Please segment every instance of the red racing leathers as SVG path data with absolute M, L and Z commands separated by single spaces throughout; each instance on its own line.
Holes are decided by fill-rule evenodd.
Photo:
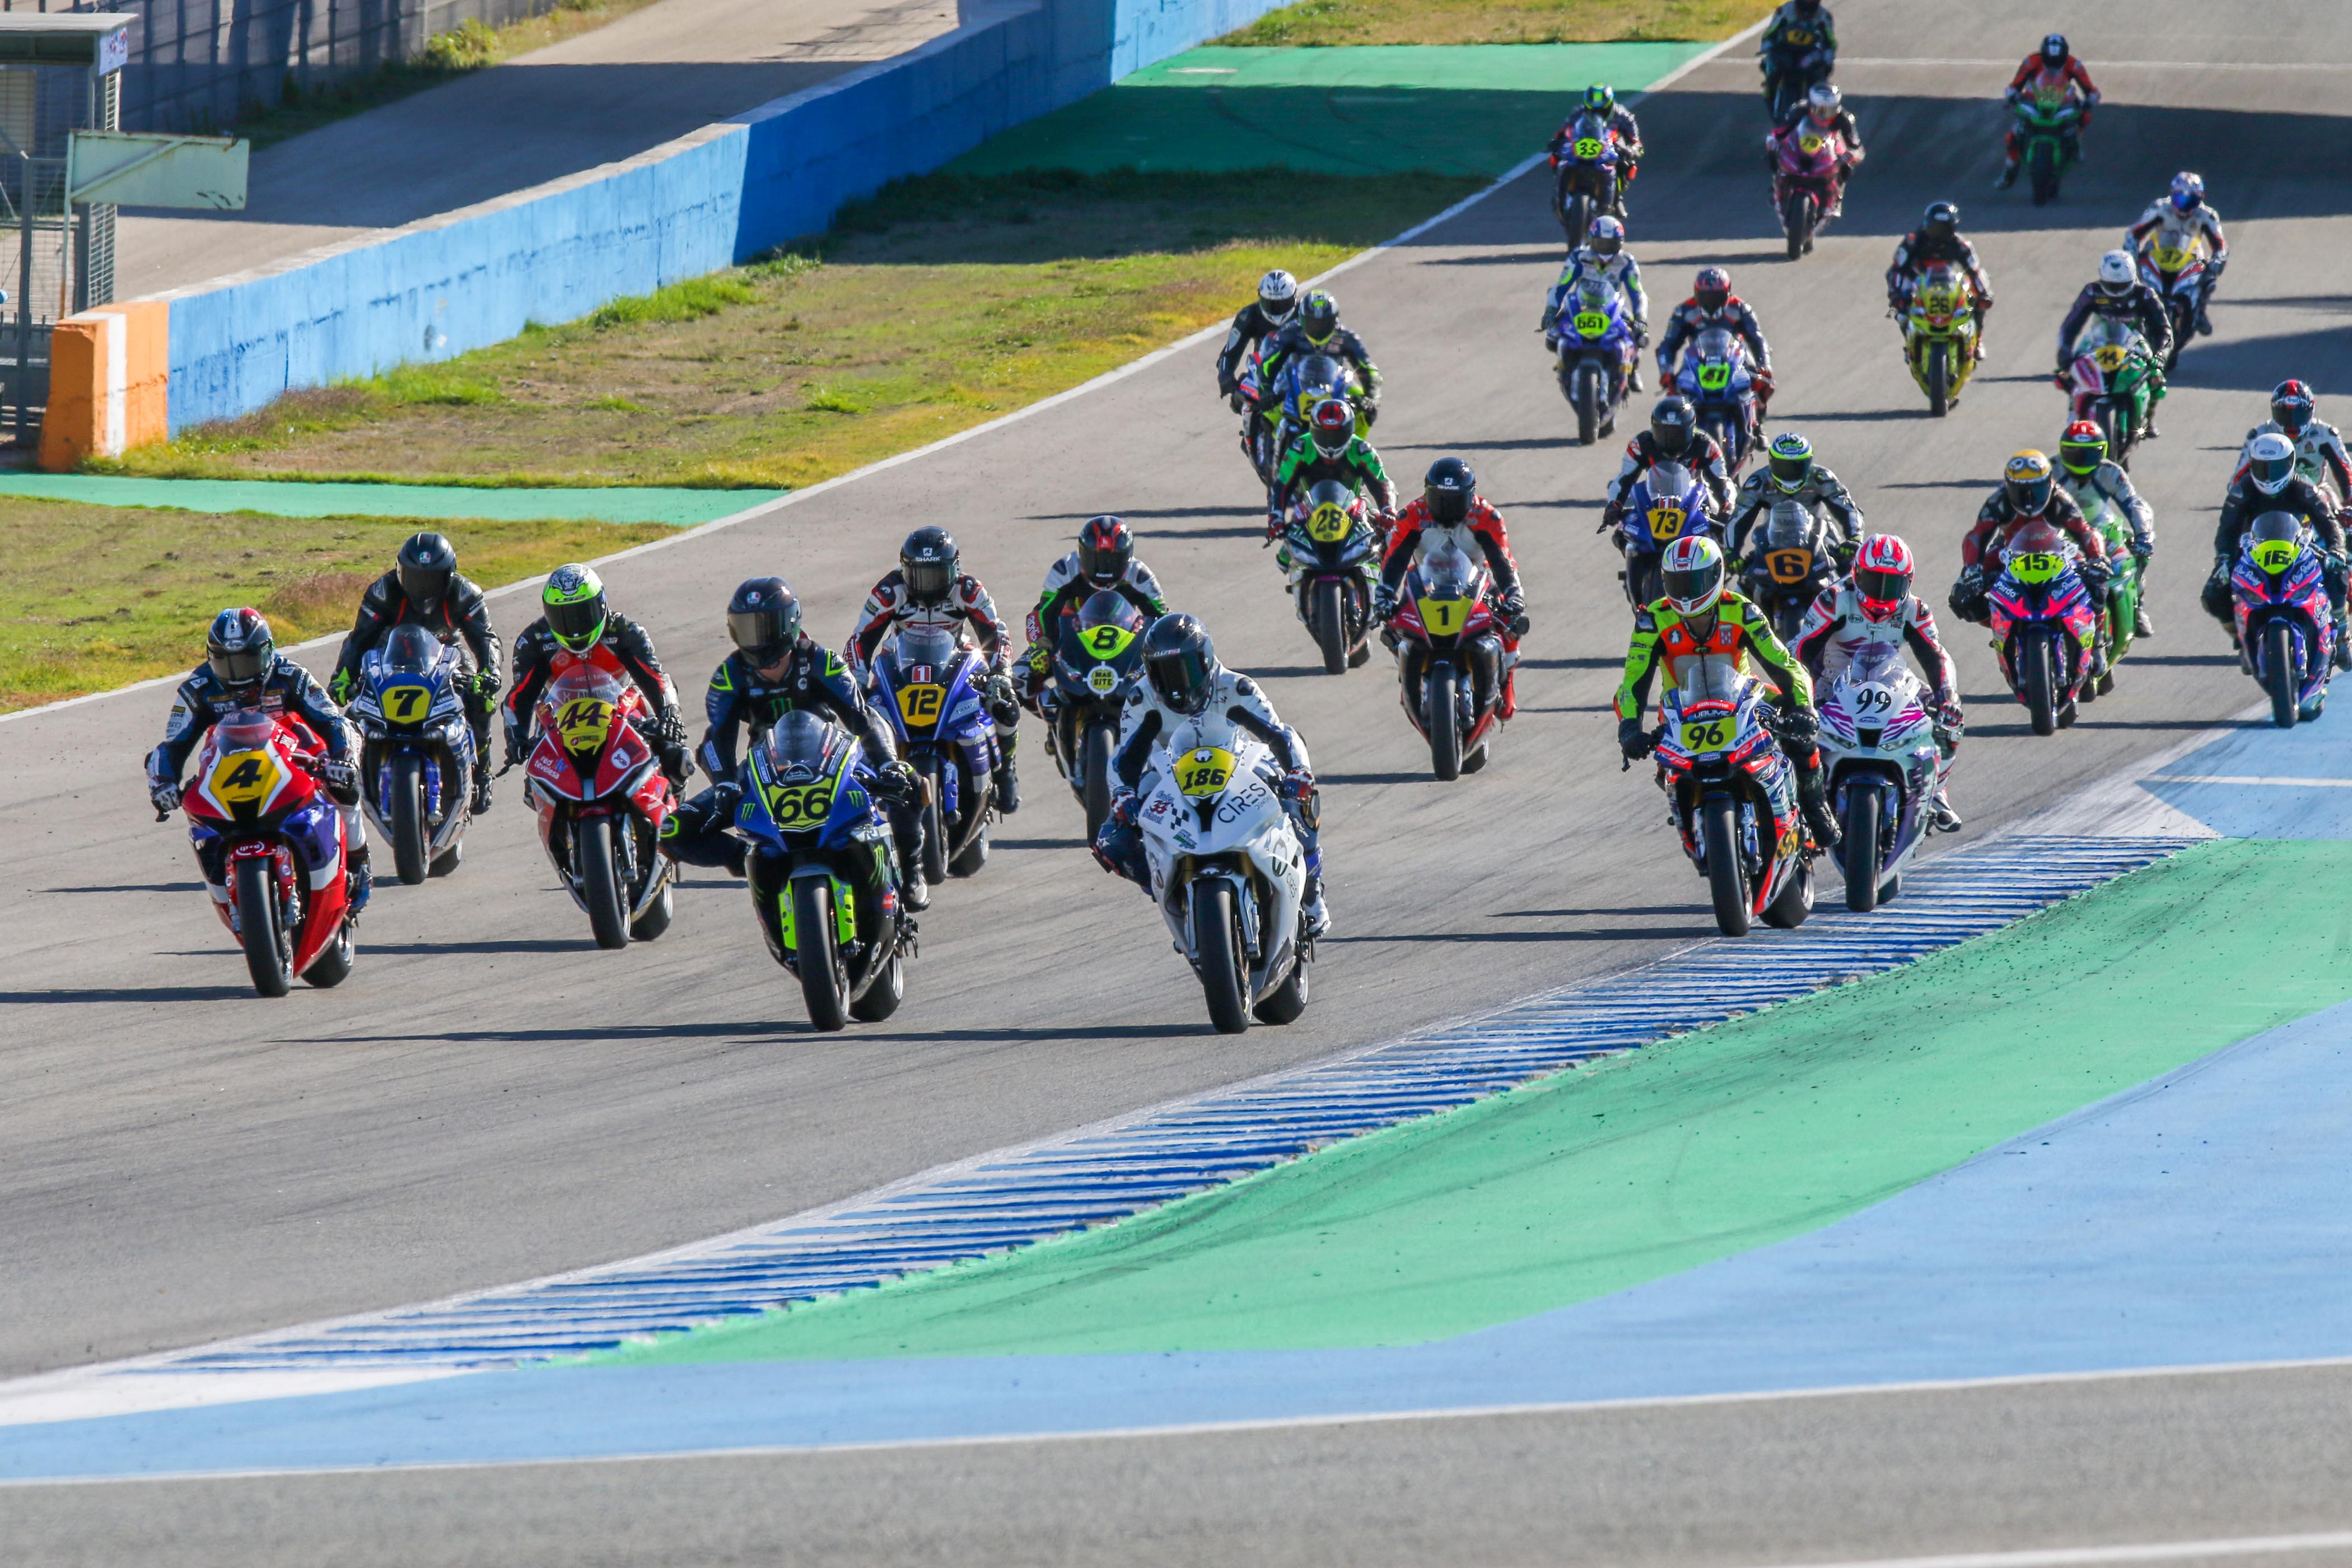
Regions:
M 1507 624 L 1524 602 L 1515 557 L 1509 546 L 1505 521 L 1499 511 L 1481 495 L 1472 496 L 1465 521 L 1451 525 L 1435 521 L 1426 497 L 1415 499 L 1399 513 L 1391 528 L 1381 575 L 1382 588 L 1391 596 L 1398 592 L 1429 534 L 1449 536 L 1467 552 L 1475 544 L 1487 563 L 1496 605 L 1506 623 L 1502 630 L 1505 669 L 1497 715 L 1507 721 L 1515 714 L 1515 672 L 1519 640 Z

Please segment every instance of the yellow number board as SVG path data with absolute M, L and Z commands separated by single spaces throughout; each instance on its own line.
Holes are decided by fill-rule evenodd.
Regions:
M 1587 338 L 1599 338 L 1606 333 L 1611 323 L 1607 312 L 1593 310 L 1583 310 L 1576 313 L 1573 319 L 1574 329 L 1578 335 Z
M 1100 661 L 1115 658 L 1128 647 L 1135 635 L 1130 629 L 1115 625 L 1102 625 L 1085 631 L 1081 637 L 1082 644 L 1092 656 Z
M 1327 502 L 1317 507 L 1308 520 L 1307 530 L 1310 537 L 1318 542 L 1334 543 L 1343 542 L 1352 531 L 1353 520 L 1342 506 Z
M 1603 143 L 1599 138 L 1584 137 L 1577 139 L 1572 147 L 1573 155 L 1580 160 L 1590 161 L 1598 160 L 1603 153 Z
M 1687 511 L 1682 506 L 1661 502 L 1648 509 L 1647 519 L 1654 540 L 1662 543 L 1671 542 L 1680 535 L 1687 518 Z
M 1173 773 L 1179 789 L 1185 795 L 1195 798 L 1213 797 L 1223 793 L 1231 778 L 1235 765 L 1235 759 L 1227 750 L 1215 747 L 1201 747 L 1189 752 L 1176 761 Z
M 383 687 L 380 692 L 381 710 L 386 721 L 393 723 L 406 724 L 422 721 L 431 707 L 432 694 L 430 687 L 415 682 L 402 682 Z
M 2151 259 L 2156 268 L 2166 272 L 2179 272 L 2189 264 L 2192 253 L 2189 247 L 2158 247 L 2152 251 Z
M 2021 583 L 2036 584 L 2051 581 L 2059 575 L 2066 566 L 2066 557 L 2054 552 L 2028 552 L 2012 557 L 2008 563 L 2009 574 Z
M 2267 573 L 2274 574 L 2284 570 L 2297 559 L 2300 553 L 2300 544 L 2294 541 L 2273 540 L 2259 542 L 2252 546 L 2252 554 L 2256 564 Z
M 1774 582 L 1785 584 L 1793 584 L 1804 581 L 1812 569 L 1813 552 L 1808 549 L 1788 549 L 1769 552 L 1765 558 Z
M 829 814 L 837 779 L 829 778 L 812 784 L 774 786 L 763 791 L 771 816 L 779 828 L 789 830 L 812 826 L 824 821 Z
M 273 753 L 264 749 L 226 752 L 220 757 L 208 777 L 207 789 L 214 798 L 227 806 L 257 805 L 268 799 L 287 777 L 283 768 Z
M 929 726 L 938 721 L 943 704 L 944 687 L 932 683 L 918 683 L 902 687 L 896 695 L 902 716 L 909 727 Z
M 1467 598 L 1448 598 L 1421 597 L 1417 603 L 1424 628 L 1433 636 L 1455 635 L 1464 628 L 1470 616 L 1473 601 Z
M 2128 354 L 2123 346 L 2110 343 L 2099 346 L 2092 356 L 2095 363 L 2100 370 L 2111 374 L 2120 370 L 2126 363 Z
M 1730 745 L 1734 731 L 1734 721 L 1728 717 L 1685 722 L 1681 731 L 1684 749 L 1694 753 L 1723 751 Z
M 566 750 L 574 752 L 593 752 L 601 748 L 608 732 L 614 710 L 614 703 L 596 699 L 581 698 L 569 700 L 556 716 L 556 725 L 560 738 Z

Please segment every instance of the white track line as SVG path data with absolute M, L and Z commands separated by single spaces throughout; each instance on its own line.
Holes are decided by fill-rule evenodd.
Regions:
M 2327 1532 L 2086 1547 L 2033 1549 L 1853 1561 L 1791 1566 L 1795 1568 L 2073 1568 L 2076 1565 L 2148 1563 L 2275 1554 L 2352 1548 L 2352 1530 Z
M 2245 775 L 2168 774 L 2149 774 L 2137 781 L 2143 784 L 2198 784 L 2308 788 L 2326 787 L 2352 787 L 2352 779 L 2339 778 Z

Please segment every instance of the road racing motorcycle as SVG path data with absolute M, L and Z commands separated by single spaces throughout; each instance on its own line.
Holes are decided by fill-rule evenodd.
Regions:
M 1790 261 L 1812 252 L 1815 238 L 1838 208 L 1838 177 L 1847 152 L 1843 137 L 1836 132 L 1821 131 L 1807 118 L 1790 132 L 1772 133 L 1766 143 L 1773 160 L 1771 204 L 1783 229 Z
M 2311 535 L 2293 515 L 2275 511 L 2257 515 L 2243 537 L 2231 576 L 2234 623 L 2243 667 L 2270 696 L 2273 725 L 2284 729 L 2319 718 L 2333 669 L 2335 628 L 2320 552 Z
M 1549 337 L 1558 359 L 1558 378 L 1563 395 L 1576 412 L 1579 443 L 1588 446 L 1613 432 L 1615 414 L 1629 395 L 1628 364 L 1635 346 L 1635 330 L 1619 290 L 1604 278 L 1581 279 L 1562 305 Z
M 1142 612 L 1115 589 L 1092 594 L 1058 626 L 1050 679 L 1038 705 L 1048 728 L 1055 763 L 1085 808 L 1089 841 L 1099 833 L 1115 792 L 1112 763 L 1125 706 L 1136 690 L 1141 671 L 1141 637 L 1148 626 Z
M 594 665 L 576 664 L 553 679 L 536 705 L 536 739 L 526 765 L 526 795 L 537 812 L 543 847 L 564 888 L 588 916 L 599 948 L 624 949 L 631 940 L 653 941 L 667 929 L 672 917 L 675 863 L 657 847 L 662 826 L 677 805 L 674 790 L 643 727 L 646 708 L 635 684 Z
M 1665 548 L 1679 538 L 1705 534 L 1720 540 L 1720 525 L 1711 510 L 1708 493 L 1693 470 L 1676 463 L 1656 463 L 1634 481 L 1619 521 L 1619 542 L 1627 564 L 1620 575 L 1631 608 L 1639 611 L 1663 595 L 1660 581 L 1661 560 Z
M 1794 769 L 1763 721 L 1768 703 L 1761 688 L 1729 655 L 1709 654 L 1685 658 L 1675 674 L 1675 689 L 1664 697 L 1654 751 L 1658 785 L 1666 793 L 1684 850 L 1708 884 L 1718 928 L 1727 936 L 1746 936 L 1754 918 L 1783 929 L 1801 925 L 1813 906 L 1811 850 L 1801 819 Z
M 2137 257 L 2140 275 L 2162 298 L 2171 326 L 2171 347 L 2163 367 L 2168 374 L 2177 363 L 2180 352 L 2195 334 L 2199 300 L 2204 289 L 2208 261 L 2201 241 L 2177 246 L 2165 244 L 2159 231 L 2154 244 Z
M 1445 781 L 1483 769 L 1496 725 L 1504 667 L 1503 628 L 1487 600 L 1492 583 L 1484 564 L 1449 540 L 1427 550 L 1408 573 L 1391 626 L 1398 643 L 1401 705 L 1415 729 L 1428 742 L 1434 777 Z
M 347 847 L 343 818 L 317 779 L 324 744 L 299 717 L 242 708 L 225 715 L 207 732 L 195 755 L 191 781 L 182 796 L 192 844 L 207 870 L 221 868 L 213 907 L 242 947 L 255 989 L 262 996 L 283 997 L 297 975 L 316 987 L 332 987 L 350 974 L 355 954 L 354 919 L 348 903 Z
M 2112 501 L 2085 487 L 2085 493 L 2075 494 L 2089 523 L 2099 531 L 2105 544 L 2105 557 L 2113 575 L 2099 611 L 2098 672 L 2092 689 L 2102 697 L 2113 689 L 2116 668 L 2133 644 L 2142 586 L 2140 563 L 2130 551 L 2134 540 L 2127 517 Z
M 1607 117 L 1581 110 L 1570 123 L 1565 142 L 1549 159 L 1556 174 L 1552 207 L 1571 251 L 1584 243 L 1594 217 L 1615 211 L 1620 193 L 1620 150 Z
M 1675 378 L 1675 388 L 1694 405 L 1696 427 L 1713 436 L 1724 451 L 1727 471 L 1736 479 L 1752 454 L 1760 425 L 1753 374 L 1744 342 L 1728 329 L 1710 326 L 1701 331 L 1686 352 Z
M 870 692 L 892 724 L 903 755 L 919 777 L 921 870 L 929 882 L 975 876 L 988 860 L 990 826 L 994 817 L 994 773 L 999 764 L 998 740 L 985 700 L 990 668 L 981 655 L 943 626 L 908 626 L 878 652 L 872 664 Z
M 1788 27 L 1780 37 L 1760 54 L 1759 66 L 1765 78 L 1763 90 L 1770 122 L 1776 126 L 1787 124 L 1803 111 L 1811 89 L 1829 80 L 1833 69 L 1832 58 L 1811 29 L 1800 25 Z
M 742 786 L 733 828 L 751 846 L 745 867 L 751 900 L 771 956 L 798 977 L 812 1026 L 821 1032 L 840 1030 L 848 1019 L 877 1023 L 894 1014 L 904 995 L 906 962 L 917 953 L 917 929 L 903 905 L 892 825 L 875 795 L 877 780 L 856 736 L 812 712 L 799 709 L 782 715 L 746 758 L 739 775 Z M 879 899 L 860 889 L 878 885 Z
M 2013 110 L 2022 150 L 2022 161 L 2034 206 L 2045 205 L 2057 197 L 2063 178 L 2078 155 L 2077 131 L 2082 113 L 2079 102 L 2073 99 L 2063 78 L 2054 84 L 2038 83 L 2021 94 Z
M 1836 574 L 1835 546 L 1843 542 L 1842 531 L 1827 521 L 1816 507 L 1792 497 L 1775 500 L 1766 516 L 1753 526 L 1748 537 L 1748 558 L 1745 569 L 1743 592 L 1769 616 L 1776 635 L 1784 644 L 1793 644 L 1811 604 Z
M 2147 424 L 2154 388 L 2149 375 L 2155 358 L 2139 334 L 2125 323 L 2102 317 L 2092 320 L 2073 347 L 2068 372 L 2072 419 L 2095 422 L 2106 436 L 2109 454 L 2126 470 L 2139 434 Z
M 1907 307 L 1899 314 L 1906 363 L 1934 416 L 1945 417 L 1972 374 L 1979 354 L 1979 328 L 1975 312 L 1976 293 L 1964 269 L 1950 262 L 1932 263 L 1915 279 Z
M 1384 533 L 1371 522 L 1362 495 L 1339 480 L 1323 480 L 1294 498 L 1286 510 L 1277 563 L 1286 573 L 1298 616 L 1318 646 L 1326 673 L 1339 675 L 1369 660 L 1372 624 L 1369 605 L 1380 574 Z
M 1302 1015 L 1308 999 L 1312 944 L 1301 939 L 1300 911 L 1305 880 L 1304 850 L 1268 775 L 1278 771 L 1264 742 L 1222 715 L 1205 714 L 1181 722 L 1170 735 L 1137 811 L 1152 891 L 1176 943 L 1201 980 L 1212 1023 L 1221 1034 L 1244 1033 L 1252 1020 L 1286 1025 Z
M 2033 733 L 2044 737 L 2074 723 L 2077 701 L 2095 675 L 2098 612 L 2079 573 L 2079 556 L 2067 534 L 2052 525 L 2036 521 L 2018 530 L 2003 551 L 2001 571 L 1986 590 L 1994 645 L 2009 689 L 2028 710 Z
M 470 785 L 476 753 L 475 737 L 457 690 L 466 677 L 459 653 L 418 625 L 401 625 L 362 658 L 358 689 L 345 713 L 362 738 L 359 769 L 366 815 L 392 847 L 396 874 L 403 884 L 418 885 L 429 876 L 446 876 L 459 866 L 469 814 Z
M 1819 694 L 1819 748 L 1829 802 L 1842 829 L 1841 844 L 1831 852 L 1844 875 L 1847 908 L 1864 912 L 1899 894 L 1903 869 L 1928 832 L 1928 805 L 1944 786 L 1952 763 L 1937 741 L 1928 689 L 1908 668 L 1895 645 L 1866 642 L 1854 652 L 1852 662 Z

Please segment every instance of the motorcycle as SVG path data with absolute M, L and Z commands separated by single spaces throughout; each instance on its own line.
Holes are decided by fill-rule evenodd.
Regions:
M 2020 97 L 2014 109 L 2033 205 L 2044 205 L 2057 197 L 2063 174 L 2071 168 L 2078 154 L 2076 131 L 2082 110 L 2062 84 L 2054 88 L 2043 88 Z
M 1147 629 L 1146 617 L 1131 602 L 1113 589 L 1092 594 L 1059 627 L 1049 683 L 1041 695 L 1040 712 L 1047 724 L 1055 764 L 1085 807 L 1089 841 L 1099 833 L 1115 792 L 1112 762 L 1125 705 L 1136 689 L 1141 668 L 1141 634 Z
M 346 713 L 362 737 L 359 770 L 366 816 L 391 845 L 398 879 L 408 886 L 452 873 L 462 860 L 464 833 L 469 821 L 470 786 L 477 744 L 457 691 L 465 674 L 458 651 L 417 625 L 402 625 L 362 658 L 358 689 Z
M 1400 701 L 1410 721 L 1429 744 L 1434 777 L 1445 781 L 1483 769 L 1496 727 L 1504 669 L 1503 629 L 1486 599 L 1492 583 L 1483 564 L 1448 541 L 1427 552 L 1407 574 L 1391 626 L 1400 644 Z
M 1841 844 L 1831 853 L 1844 875 L 1848 909 L 1864 912 L 1899 894 L 1903 869 L 1928 832 L 1927 806 L 1944 785 L 1952 763 L 1937 742 L 1927 688 L 1906 668 L 1899 647 L 1868 642 L 1821 695 L 1819 747 L 1831 807 L 1842 828 Z
M 1792 497 L 1774 501 L 1768 515 L 1749 532 L 1745 586 L 1746 595 L 1770 618 L 1776 636 L 1785 644 L 1792 644 L 1811 604 L 1834 575 L 1834 548 L 1843 538 L 1812 507 Z
M 2254 676 L 2271 700 L 2273 725 L 2284 729 L 2319 718 L 2333 669 L 2336 631 L 2320 553 L 2297 518 L 2281 511 L 2258 515 L 2243 538 L 2231 577 L 2234 615 L 2242 668 Z
M 543 847 L 564 888 L 587 915 L 598 947 L 621 950 L 632 940 L 653 941 L 667 930 L 672 919 L 675 863 L 657 847 L 662 826 L 677 803 L 672 782 L 659 767 L 658 754 L 638 725 L 647 710 L 635 685 L 594 665 L 580 664 L 557 676 L 538 702 L 535 740 L 526 767 L 526 797 L 537 811 Z
M 2012 692 L 2028 710 L 2034 734 L 2044 737 L 2074 723 L 2076 703 L 2095 664 L 2097 609 L 2078 572 L 2078 557 L 2069 538 L 2054 526 L 2036 521 L 2017 531 L 2002 553 L 2002 571 L 1987 590 L 1994 644 L 2004 678 Z
M 1338 480 L 1323 480 L 1291 500 L 1276 563 L 1286 572 L 1298 617 L 1317 643 L 1326 673 L 1338 675 L 1369 661 L 1372 626 L 1369 605 L 1380 574 L 1383 532 L 1370 521 L 1362 496 Z
M 2171 327 L 2171 347 L 2163 367 L 2168 374 L 2177 363 L 2180 353 L 2195 333 L 2199 300 L 2204 291 L 2208 263 L 2200 244 L 2195 242 L 2176 246 L 2163 244 L 2159 234 L 2158 241 L 2137 258 L 2141 276 L 2162 298 Z
M 1276 443 L 1281 412 L 1270 405 L 1263 359 L 1273 339 L 1262 337 L 1254 344 L 1237 378 L 1241 399 L 1240 447 L 1261 483 L 1271 487 L 1281 453 Z
M 1723 449 L 1728 474 L 1736 480 L 1753 450 L 1760 424 L 1754 379 L 1743 342 L 1727 329 L 1710 327 L 1700 332 L 1685 354 L 1675 379 L 1675 389 L 1694 405 L 1697 427 L 1714 437 Z
M 2102 697 L 2113 689 L 2115 668 L 2134 642 L 2137 613 L 2142 589 L 2139 563 L 2130 552 L 2133 537 L 2127 519 L 2115 505 L 2095 493 L 2076 496 L 2089 522 L 2101 533 L 2113 575 L 2099 616 L 2099 648 L 2095 691 Z
M 1550 163 L 1557 173 L 1552 205 L 1555 218 L 1560 223 L 1570 251 L 1585 242 L 1593 217 L 1614 211 L 1620 195 L 1619 154 L 1615 134 L 1605 117 L 1580 110 L 1570 123 L 1562 150 L 1550 155 Z
M 1305 852 L 1267 773 L 1275 766 L 1270 752 L 1257 737 L 1220 714 L 1203 714 L 1176 726 L 1137 813 L 1154 896 L 1178 947 L 1200 977 L 1213 1024 L 1221 1034 L 1245 1032 L 1254 1015 L 1261 1023 L 1287 1024 L 1301 1016 L 1308 1001 L 1312 944 L 1301 939 L 1300 913 L 1305 880 Z
M 2153 392 L 2150 372 L 2154 357 L 2138 333 L 2122 322 L 2097 317 L 2086 327 L 2073 348 L 2068 378 L 2073 419 L 2096 422 L 2107 437 L 2109 455 L 2128 470 L 2131 453 L 2147 420 Z
M 1580 280 L 1574 293 L 1566 300 L 1548 336 L 1558 359 L 1558 378 L 1563 395 L 1576 411 L 1579 443 L 1587 446 L 1613 432 L 1615 414 L 1628 397 L 1628 363 L 1634 348 L 1634 327 L 1618 290 L 1604 279 L 1590 278 Z
M 1627 567 L 1619 574 L 1631 607 L 1638 611 L 1661 597 L 1660 562 L 1665 548 L 1679 538 L 1705 533 L 1720 539 L 1720 523 L 1712 512 L 1707 493 L 1693 471 L 1678 464 L 1659 463 L 1643 473 L 1632 487 L 1618 528 Z
M 783 715 L 746 757 L 734 829 L 750 844 L 745 870 L 752 902 L 771 956 L 799 978 L 811 1023 L 819 1032 L 842 1029 L 849 1018 L 879 1023 L 895 1013 L 905 993 L 905 962 L 917 954 L 916 924 L 904 910 L 892 828 L 874 793 L 877 780 L 856 736 L 811 712 L 797 709 Z M 860 893 L 866 881 L 879 882 L 880 898 Z
M 1772 204 L 1785 234 L 1788 259 L 1794 261 L 1812 251 L 1816 237 L 1839 207 L 1839 173 L 1848 152 L 1843 138 L 1834 132 L 1823 132 L 1807 121 L 1799 126 L 1767 136 L 1767 148 L 1773 160 Z
M 1964 270 L 1951 263 L 1933 263 L 1916 278 L 1900 319 L 1907 365 L 1927 400 L 1932 416 L 1944 417 L 1972 374 L 1979 354 L 1979 328 L 1975 312 L 1975 291 Z
M 1759 66 L 1765 78 L 1763 90 L 1772 125 L 1785 125 L 1804 110 L 1810 89 L 1829 80 L 1833 69 L 1833 57 L 1815 40 L 1809 29 L 1794 28 L 1759 57 Z
M 1685 852 L 1708 883 L 1718 928 L 1726 936 L 1744 936 L 1756 917 L 1784 930 L 1801 925 L 1813 906 L 1811 852 L 1796 795 L 1795 771 L 1765 723 L 1762 689 L 1728 656 L 1709 654 L 1685 659 L 1664 700 L 1653 754 L 1659 785 L 1667 795 Z
M 223 874 L 212 900 L 216 915 L 240 942 L 257 994 L 282 998 L 297 975 L 315 987 L 332 987 L 348 976 L 355 955 L 354 920 L 348 904 L 346 838 L 341 815 L 315 777 L 324 749 L 315 733 L 297 718 L 246 708 L 224 716 L 206 734 L 196 753 L 190 783 L 182 797 L 191 840 L 207 868 L 217 862 Z
M 904 757 L 920 779 L 921 870 L 929 882 L 974 876 L 988 861 L 990 825 L 994 816 L 994 777 L 999 757 L 994 727 L 985 704 L 989 668 L 978 652 L 942 627 L 908 626 L 881 650 L 873 661 L 870 689 L 874 700 L 891 721 Z

